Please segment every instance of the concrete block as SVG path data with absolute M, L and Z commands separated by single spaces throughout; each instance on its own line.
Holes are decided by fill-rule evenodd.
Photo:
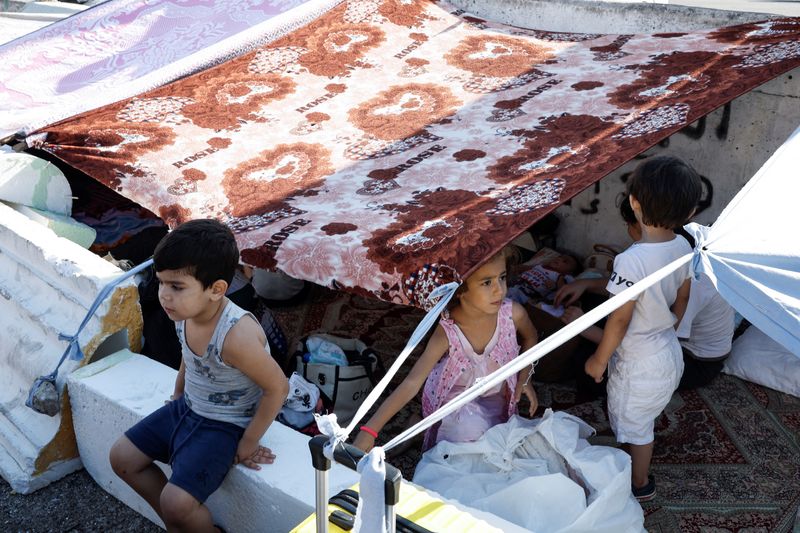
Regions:
M 157 524 L 164 526 L 147 504 L 113 473 L 107 458 L 111 445 L 128 428 L 162 405 L 172 392 L 176 371 L 145 357 L 125 350 L 82 368 L 68 376 L 68 388 L 78 446 L 84 466 L 97 483 L 108 492 Z M 257 472 L 238 465 L 232 469 L 221 487 L 207 502 L 217 522 L 228 530 L 238 532 L 289 531 L 314 511 L 314 473 L 308 449 L 308 437 L 278 423 L 273 423 L 261 443 L 271 448 L 277 455 L 276 462 Z M 358 483 L 357 473 L 335 464 L 330 473 L 331 494 Z M 169 468 L 160 464 L 168 476 Z
M 59 333 L 74 334 L 96 295 L 107 282 L 122 273 L 117 267 L 67 240 L 56 236 L 52 230 L 30 221 L 27 217 L 0 203 L 0 316 L 4 317 L 0 324 L 0 474 L 17 492 L 29 493 L 80 467 L 70 416 L 51 417 L 37 413 L 24 405 L 29 389 L 38 376 L 51 374 L 68 344 L 59 339 Z M 64 361 L 58 376 L 58 389 L 63 389 L 64 377 L 71 371 L 90 360 L 96 348 L 116 332 L 126 329 L 128 345 L 139 346 L 142 322 L 137 289 L 133 281 L 128 279 L 102 304 L 79 338 L 85 356 L 83 361 Z M 66 406 L 62 401 L 62 415 Z

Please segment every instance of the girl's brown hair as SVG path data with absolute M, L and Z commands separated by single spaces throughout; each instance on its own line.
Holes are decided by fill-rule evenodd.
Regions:
M 513 245 L 509 244 L 477 266 L 473 272 L 482 266 L 494 260 L 499 256 L 503 256 L 505 262 L 507 273 L 511 268 L 511 267 L 519 263 L 521 255 L 517 247 Z M 460 296 L 467 292 L 468 288 L 466 281 L 469 276 L 466 276 L 454 294 L 453 297 L 448 304 L 448 309 L 451 309 L 458 303 Z

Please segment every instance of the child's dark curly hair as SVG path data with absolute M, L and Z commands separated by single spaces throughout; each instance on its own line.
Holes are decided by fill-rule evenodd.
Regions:
M 186 222 L 167 234 L 157 245 L 153 257 L 156 272 L 167 270 L 183 270 L 197 279 L 205 289 L 209 287 L 218 279 L 230 284 L 239 263 L 239 252 L 233 233 L 227 226 L 216 220 L 210 219 L 201 219 Z
M 693 214 L 700 200 L 702 192 L 702 184 L 699 174 L 687 163 L 673 156 L 663 155 L 649 158 L 638 165 L 627 182 L 627 193 L 635 198 L 641 206 L 641 222 L 645 225 L 669 229 L 684 225 Z

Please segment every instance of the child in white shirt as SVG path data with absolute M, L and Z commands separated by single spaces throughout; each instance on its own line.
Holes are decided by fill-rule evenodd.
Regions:
M 655 480 L 649 473 L 654 441 L 654 421 L 667 404 L 679 383 L 683 368 L 682 351 L 673 326 L 686 310 L 690 287 L 690 273 L 688 263 L 609 315 L 597 351 L 585 362 L 585 371 L 599 383 L 608 366 L 608 407 L 610 423 L 618 441 L 624 444 L 632 459 L 632 490 L 638 500 L 647 501 L 655 497 Z M 701 194 L 701 182 L 699 176 L 689 165 L 674 157 L 660 156 L 647 159 L 635 169 L 628 182 L 628 192 L 631 205 L 642 230 L 642 238 L 616 257 L 613 272 L 606 288 L 612 294 L 617 294 L 692 250 L 685 238 L 674 233 L 672 228 L 683 225 L 693 214 Z

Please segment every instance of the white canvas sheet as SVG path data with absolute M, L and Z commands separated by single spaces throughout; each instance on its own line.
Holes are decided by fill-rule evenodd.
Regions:
M 800 191 L 800 127 L 775 153 L 729 204 L 710 228 L 691 223 L 687 228 L 697 239 L 697 247 L 693 267 L 696 272 L 704 272 L 712 279 L 720 293 L 742 316 L 800 358 L 800 233 L 800 211 L 796 204 Z
M 342 0 L 237 0 L 210 2 L 203 0 L 111 0 L 0 46 L 0 138 L 19 132 L 24 133 L 57 121 L 143 92 L 236 56 L 257 46 L 267 43 L 312 20 Z

